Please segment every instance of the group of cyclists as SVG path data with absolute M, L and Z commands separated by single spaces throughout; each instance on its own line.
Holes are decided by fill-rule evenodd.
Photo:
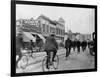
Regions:
M 47 59 L 47 63 L 46 68 L 49 69 L 48 64 L 49 62 L 50 64 L 50 55 L 51 53 L 49 52 L 53 52 L 53 54 L 52 61 L 56 61 L 54 59 L 58 49 L 58 43 L 56 41 L 55 37 L 55 33 L 51 33 L 47 39 L 46 40 L 46 41 L 44 45 L 43 44 L 44 50 L 46 53 L 48 57 Z M 70 53 L 72 47 L 75 51 L 75 49 L 76 47 L 79 53 L 80 51 L 80 47 L 82 47 L 82 50 L 85 51 L 87 44 L 89 48 L 89 45 L 90 47 L 91 42 L 86 42 L 85 40 L 82 42 L 81 42 L 78 40 L 77 39 L 73 41 L 69 38 L 65 41 L 65 46 L 64 46 L 66 49 L 66 56 L 67 58 Z M 20 56 L 19 57 L 17 61 L 16 62 L 16 67 L 19 67 L 17 66 L 19 61 L 20 59 L 21 61 L 22 56 L 21 49 L 25 49 L 23 41 L 22 33 L 18 33 L 16 37 L 16 55 Z M 30 50 L 32 50 L 32 46 L 33 44 L 31 39 L 30 43 L 31 42 Z

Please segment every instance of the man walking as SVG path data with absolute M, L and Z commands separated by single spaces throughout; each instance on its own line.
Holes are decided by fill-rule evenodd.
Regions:
M 79 40 L 77 40 L 76 44 L 78 52 L 79 54 L 80 52 L 80 46 L 81 44 Z
M 87 43 L 84 39 L 82 42 L 82 47 L 83 53 L 86 49 Z
M 71 48 L 71 40 L 68 38 L 65 42 L 66 54 L 66 58 L 69 56 Z

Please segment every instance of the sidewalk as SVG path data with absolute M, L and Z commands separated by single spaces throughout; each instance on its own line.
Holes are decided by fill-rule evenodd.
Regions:
M 33 58 L 30 58 L 28 63 L 29 65 L 38 63 L 42 61 L 46 55 L 46 52 L 35 52 L 37 53 L 33 53 Z M 57 55 L 60 56 L 64 54 L 66 53 L 64 52 L 66 52 L 64 48 L 60 48 L 57 52 Z M 20 62 L 19 65 L 21 64 L 22 66 L 23 62 Z
M 32 64 L 35 63 L 37 63 L 43 60 L 46 55 L 46 52 L 39 52 L 32 54 L 36 57 L 33 58 L 35 59 L 29 62 L 32 62 Z M 65 52 L 65 49 L 60 49 L 57 51 L 57 55 L 60 56 L 64 54 L 65 54 L 66 50 Z

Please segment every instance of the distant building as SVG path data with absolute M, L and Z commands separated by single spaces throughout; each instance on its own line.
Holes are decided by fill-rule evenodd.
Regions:
M 56 35 L 56 39 L 58 40 L 60 40 L 64 41 L 65 29 L 65 24 L 64 26 L 65 22 L 61 17 L 58 21 L 54 21 L 43 15 L 42 15 L 38 17 L 38 21 L 39 20 L 41 24 L 41 28 L 42 34 L 43 36 L 48 37 L 50 33 L 51 34 L 53 31 Z
M 68 38 L 68 33 L 65 33 L 64 39 L 64 43 Z
M 65 21 L 61 18 L 60 17 L 58 21 L 54 21 L 56 22 L 56 38 L 58 39 L 62 39 L 60 40 L 64 41 L 65 31 Z
M 68 30 L 68 36 L 72 41 L 72 36 L 73 34 L 71 30 Z
M 44 37 L 48 37 L 50 33 L 55 32 L 57 31 L 55 31 L 56 27 L 56 23 L 51 20 L 47 17 L 43 15 L 42 15 L 38 17 L 38 21 L 40 22 L 41 30 L 41 32 Z
M 41 29 L 40 25 L 38 21 L 33 19 L 34 18 L 29 18 L 31 19 L 25 19 L 17 20 L 16 22 L 20 21 L 18 22 L 20 22 L 20 26 L 19 27 L 23 28 L 22 29 L 22 31 L 29 32 L 41 33 Z M 16 23 L 16 27 L 18 27 L 18 23 L 17 25 Z
M 16 34 L 20 32 L 21 32 L 22 28 L 22 19 L 20 19 L 16 21 Z
M 18 20 L 16 22 L 17 28 L 18 26 L 22 28 L 22 31 L 29 32 L 33 32 L 41 34 L 46 38 L 53 32 L 56 34 L 56 39 L 59 40 L 64 41 L 65 31 L 65 20 L 64 22 L 63 18 L 59 18 L 59 20 L 58 21 L 54 21 L 47 17 L 43 15 L 41 15 L 35 20 L 32 18 L 28 19 L 24 19 Z
M 91 34 L 78 34 L 76 37 L 77 39 L 81 41 L 85 40 L 88 41 L 86 40 L 91 40 Z
M 72 31 L 70 29 L 69 31 L 65 33 L 64 41 L 65 40 L 67 40 L 69 38 L 73 41 L 76 39 L 78 34 L 76 33 L 72 33 Z

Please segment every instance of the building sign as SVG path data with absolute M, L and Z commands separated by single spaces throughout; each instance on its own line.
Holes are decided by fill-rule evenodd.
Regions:
M 23 30 L 32 32 L 36 32 L 41 33 L 41 29 L 39 25 L 40 24 L 39 21 L 32 19 L 25 19 L 24 21 L 23 19 L 22 26 Z

